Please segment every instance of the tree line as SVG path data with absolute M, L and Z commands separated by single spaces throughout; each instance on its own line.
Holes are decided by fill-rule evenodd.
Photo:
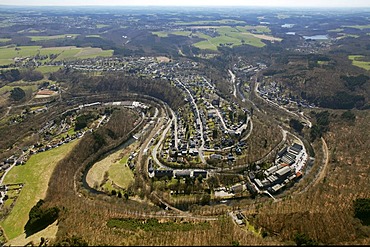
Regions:
M 124 93 L 134 93 L 146 95 L 159 99 L 167 103 L 174 111 L 184 104 L 184 98 L 178 96 L 181 95 L 181 91 L 170 83 L 170 81 L 161 79 L 151 79 L 140 77 L 130 76 L 123 72 L 106 72 L 101 75 L 103 76 L 93 76 L 69 69 L 64 69 L 66 70 L 56 72 L 52 74 L 52 77 L 59 82 L 66 82 L 71 89 L 68 91 L 73 95 L 77 95 L 80 93 L 98 94 L 103 93 L 108 93 L 114 96 Z

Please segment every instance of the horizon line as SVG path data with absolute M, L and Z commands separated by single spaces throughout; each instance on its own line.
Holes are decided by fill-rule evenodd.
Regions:
M 0 3 L 0 6 L 17 7 L 217 7 L 215 8 L 223 7 L 227 8 L 240 7 L 251 7 L 274 8 L 307 8 L 324 9 L 322 8 L 331 9 L 341 9 L 345 8 L 348 9 L 369 8 L 370 10 L 370 5 L 368 6 L 312 6 L 308 5 L 302 6 L 291 6 L 285 5 L 281 6 L 275 5 L 268 6 L 264 5 L 182 5 L 184 4 L 165 5 L 161 4 L 157 5 L 132 5 L 128 4 L 116 5 L 118 4 L 112 5 L 97 4 L 93 5 L 38 5 L 30 4 L 32 5 L 3 4 Z

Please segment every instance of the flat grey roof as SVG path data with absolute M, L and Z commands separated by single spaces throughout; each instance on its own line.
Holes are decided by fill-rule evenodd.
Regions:
M 279 176 L 283 176 L 290 172 L 291 172 L 291 168 L 289 166 L 285 166 L 287 167 L 284 167 L 281 169 L 277 171 L 276 172 L 277 175 Z

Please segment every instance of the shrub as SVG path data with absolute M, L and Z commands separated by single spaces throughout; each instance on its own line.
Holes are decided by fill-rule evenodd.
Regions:
M 319 244 L 314 240 L 310 238 L 306 235 L 303 233 L 296 233 L 295 237 L 294 235 L 294 240 L 298 247 L 299 246 L 314 246 Z
M 42 207 L 44 203 L 44 201 L 40 199 L 34 207 L 30 210 L 29 215 L 29 219 L 24 228 L 27 236 L 31 235 L 45 228 L 57 220 L 59 213 L 59 208 L 55 207 L 44 209 Z
M 370 225 L 370 198 L 359 198 L 354 201 L 354 213 L 356 218 L 360 219 L 363 224 L 366 225 Z
M 10 94 L 11 99 L 15 101 L 19 101 L 23 99 L 26 95 L 23 89 L 19 88 L 20 87 L 15 87 L 11 92 L 11 96 Z

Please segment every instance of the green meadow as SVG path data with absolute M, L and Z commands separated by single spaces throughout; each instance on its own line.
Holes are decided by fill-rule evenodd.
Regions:
M 8 240 L 12 239 L 20 235 L 24 232 L 24 227 L 29 217 L 28 215 L 31 208 L 36 204 L 39 199 L 44 199 L 48 188 L 48 183 L 54 169 L 59 161 L 63 159 L 73 148 L 79 141 L 76 141 L 69 143 L 45 152 L 32 155 L 25 165 L 14 166 L 5 177 L 4 184 L 19 183 L 23 183 L 24 185 L 16 201 L 15 205 L 9 215 L 5 219 L 0 222 L 1 226 L 4 230 Z
M 201 21 L 185 22 L 179 21 L 175 23 L 178 25 L 190 25 L 188 26 L 195 25 L 219 25 L 236 24 L 245 24 L 245 21 L 236 20 L 230 19 L 220 19 L 222 20 Z
M 30 40 L 32 41 L 44 41 L 58 39 L 73 39 L 77 37 L 79 35 L 77 34 L 65 34 L 61 35 L 45 36 L 27 36 L 32 39 Z
M 153 35 L 157 35 L 159 37 L 167 37 L 170 35 L 189 36 L 204 39 L 203 41 L 200 41 L 193 44 L 197 48 L 217 51 L 218 47 L 225 46 L 233 47 L 244 44 L 251 45 L 257 47 L 262 47 L 266 45 L 261 40 L 280 41 L 283 39 L 268 36 L 272 33 L 269 27 L 260 25 L 254 26 L 247 25 L 245 26 L 237 26 L 233 27 L 229 26 L 206 26 L 192 27 L 195 29 L 192 31 L 164 31 L 152 32 Z M 233 20 L 225 19 L 226 20 L 214 21 L 181 22 L 176 24 L 187 26 L 211 24 L 228 24 L 228 22 L 234 22 L 234 24 L 245 23 L 243 22 Z M 203 29 L 214 30 L 217 36 L 212 37 L 206 34 L 201 31 Z
M 62 66 L 40 66 L 35 69 L 38 71 L 39 71 L 44 74 L 47 74 L 58 71 L 61 67 L 62 69 Z
M 87 38 L 99 38 L 102 36 L 95 34 L 93 35 L 86 35 Z
M 260 26 L 240 26 L 234 27 L 222 26 L 215 29 L 218 34 L 219 35 L 215 37 L 211 37 L 207 35 L 197 32 L 196 35 L 200 38 L 206 39 L 205 41 L 201 41 L 194 44 L 193 45 L 198 48 L 203 49 L 217 50 L 217 47 L 224 45 L 232 47 L 237 46 L 244 44 L 251 45 L 257 47 L 262 47 L 266 45 L 260 40 L 265 39 L 279 40 L 273 37 L 265 35 L 258 37 L 258 35 L 252 33 L 249 31 L 253 30 L 257 32 L 266 34 L 270 33 L 270 29 L 268 27 Z
M 364 56 L 360 55 L 349 55 L 348 57 L 351 61 L 352 59 L 352 64 L 355 66 L 362 68 L 366 70 L 370 70 L 370 61 L 363 61 Z
M 103 50 L 100 48 L 85 47 L 83 48 L 73 46 L 61 47 L 57 47 L 43 48 L 40 46 L 21 46 L 17 47 L 13 45 L 7 46 L 0 47 L 0 65 L 5 65 L 13 63 L 13 59 L 17 57 L 19 58 L 32 57 L 38 55 L 48 55 L 55 54 L 59 56 L 54 61 L 68 60 L 79 59 L 93 58 L 101 56 L 102 57 L 108 57 L 113 55 L 113 50 Z
M 168 37 L 168 35 L 173 34 L 171 35 L 185 36 L 189 36 L 191 33 L 191 31 L 178 31 L 168 32 L 164 31 L 161 31 L 157 32 L 152 32 L 153 35 L 157 35 L 159 37 Z
M 365 29 L 370 29 L 370 24 L 368 25 L 358 25 L 348 26 L 344 26 L 342 27 L 353 28 L 362 30 Z
M 109 27 L 109 25 L 103 24 L 97 24 L 96 27 L 99 28 Z

